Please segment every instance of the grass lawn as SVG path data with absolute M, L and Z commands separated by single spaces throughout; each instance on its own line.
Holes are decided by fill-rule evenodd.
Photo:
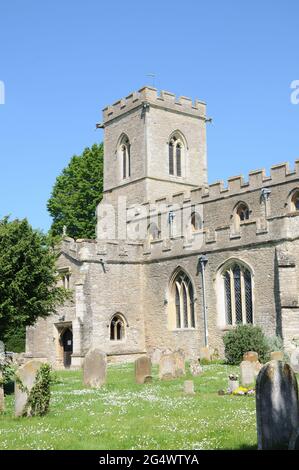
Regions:
M 227 377 L 230 372 L 236 372 L 238 368 L 217 364 L 203 366 L 204 372 L 200 377 L 194 377 L 196 396 L 184 396 L 182 390 L 184 380 L 193 378 L 188 375 L 184 378 L 162 382 L 157 377 L 158 370 L 154 367 L 154 376 L 152 384 L 138 385 L 134 383 L 134 364 L 110 365 L 108 369 L 107 385 L 98 390 L 83 388 L 81 371 L 58 371 L 59 382 L 52 386 L 51 408 L 48 416 L 31 418 L 13 418 L 13 395 L 6 396 L 6 411 L 0 414 L 0 449 L 110 449 L 195 449 L 255 449 L 257 444 L 255 409 L 255 396 L 217 396 L 218 389 L 227 389 Z

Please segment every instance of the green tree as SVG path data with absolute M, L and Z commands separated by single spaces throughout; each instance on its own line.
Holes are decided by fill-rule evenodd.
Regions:
M 68 165 L 57 178 L 50 198 L 47 206 L 53 221 L 50 231 L 52 236 L 57 237 L 63 233 L 63 227 L 66 226 L 68 236 L 75 238 L 95 238 L 96 217 L 95 213 L 97 205 L 102 198 L 103 186 L 103 144 L 95 144 L 90 148 L 86 148 L 80 156 L 75 155 L 71 159 Z
M 32 228 L 26 219 L 10 221 L 8 216 L 0 220 L 0 339 L 6 342 L 18 332 L 24 331 L 25 326 L 33 324 L 38 317 L 45 317 L 54 312 L 57 307 L 70 297 L 70 292 L 61 287 L 57 287 L 57 275 L 55 266 L 57 255 L 49 245 L 49 237 Z

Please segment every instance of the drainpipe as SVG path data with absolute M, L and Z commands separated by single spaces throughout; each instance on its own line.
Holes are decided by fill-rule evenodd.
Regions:
M 202 278 L 203 305 L 204 321 L 204 333 L 205 347 L 208 347 L 208 318 L 207 313 L 206 296 L 205 275 L 205 267 L 208 261 L 208 259 L 206 255 L 201 255 L 198 260 L 199 261 L 201 270 Z

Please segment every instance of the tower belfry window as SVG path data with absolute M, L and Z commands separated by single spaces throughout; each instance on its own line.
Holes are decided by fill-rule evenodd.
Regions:
M 122 175 L 122 179 L 126 179 L 130 177 L 131 175 L 131 163 L 130 148 L 130 144 L 129 140 L 127 136 L 124 136 L 121 141 L 120 146 L 120 158 L 122 163 L 121 167 Z
M 173 136 L 169 142 L 168 146 L 169 160 L 169 175 L 174 176 L 181 177 L 183 172 L 183 154 L 184 148 L 182 140 L 177 136 Z

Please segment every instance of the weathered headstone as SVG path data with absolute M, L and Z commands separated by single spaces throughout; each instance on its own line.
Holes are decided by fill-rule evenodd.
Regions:
M 98 349 L 92 349 L 86 354 L 83 365 L 83 381 L 84 385 L 94 388 L 98 388 L 102 386 L 106 382 L 107 362 L 107 357 L 105 353 Z
M 256 409 L 257 421 L 258 449 L 266 450 L 277 449 L 287 449 L 292 435 L 299 425 L 298 387 L 296 377 L 292 369 L 288 364 L 281 361 L 271 361 L 263 366 L 257 378 L 256 387 Z
M 257 353 L 253 351 L 247 351 L 243 356 L 243 361 L 256 362 L 258 361 L 258 353 Z
M 203 369 L 199 362 L 195 360 L 191 360 L 193 361 L 190 361 L 190 372 L 192 376 L 198 376 L 203 373 Z
M 35 383 L 36 377 L 38 371 L 42 365 L 42 362 L 36 360 L 32 360 L 21 366 L 18 371 L 17 374 L 22 384 L 22 386 L 15 381 L 15 416 L 22 416 L 25 414 L 30 415 L 30 410 L 26 411 L 26 407 L 30 392 Z M 23 389 L 25 386 L 26 390 Z
M 183 350 L 178 350 L 173 353 L 175 360 L 175 365 L 176 363 L 175 370 L 175 375 L 176 377 L 180 377 L 185 375 L 185 355 Z
M 135 377 L 136 383 L 141 384 L 149 382 L 152 380 L 152 374 L 151 370 L 152 368 L 151 359 L 147 356 L 142 356 L 135 361 Z
M 284 355 L 285 354 L 281 351 L 274 351 L 270 353 L 270 360 L 281 360 L 282 362 Z
M 195 393 L 194 388 L 194 384 L 193 380 L 186 380 L 184 383 L 184 393 L 185 393 L 189 395 L 194 395 Z
M 243 360 L 240 365 L 240 381 L 241 385 L 246 387 L 247 386 L 254 384 L 257 376 L 262 366 L 259 361 L 251 361 Z
M 176 359 L 174 353 L 170 353 L 168 354 L 163 354 L 161 357 L 159 365 L 159 378 L 162 380 L 168 380 L 172 379 L 176 377 Z
M 250 385 L 254 383 L 256 378 L 255 369 L 255 364 L 254 362 L 246 361 L 242 361 L 240 365 L 240 382 L 242 386 L 246 386 Z
M 295 373 L 299 373 L 299 349 L 297 346 L 297 348 L 293 350 L 290 356 L 290 362 L 293 369 Z
M 203 347 L 201 348 L 200 349 L 200 357 L 201 361 L 203 359 L 210 361 L 211 359 L 211 355 L 209 347 Z
M 156 365 L 159 364 L 162 353 L 162 351 L 158 348 L 154 350 L 152 354 L 152 364 Z

